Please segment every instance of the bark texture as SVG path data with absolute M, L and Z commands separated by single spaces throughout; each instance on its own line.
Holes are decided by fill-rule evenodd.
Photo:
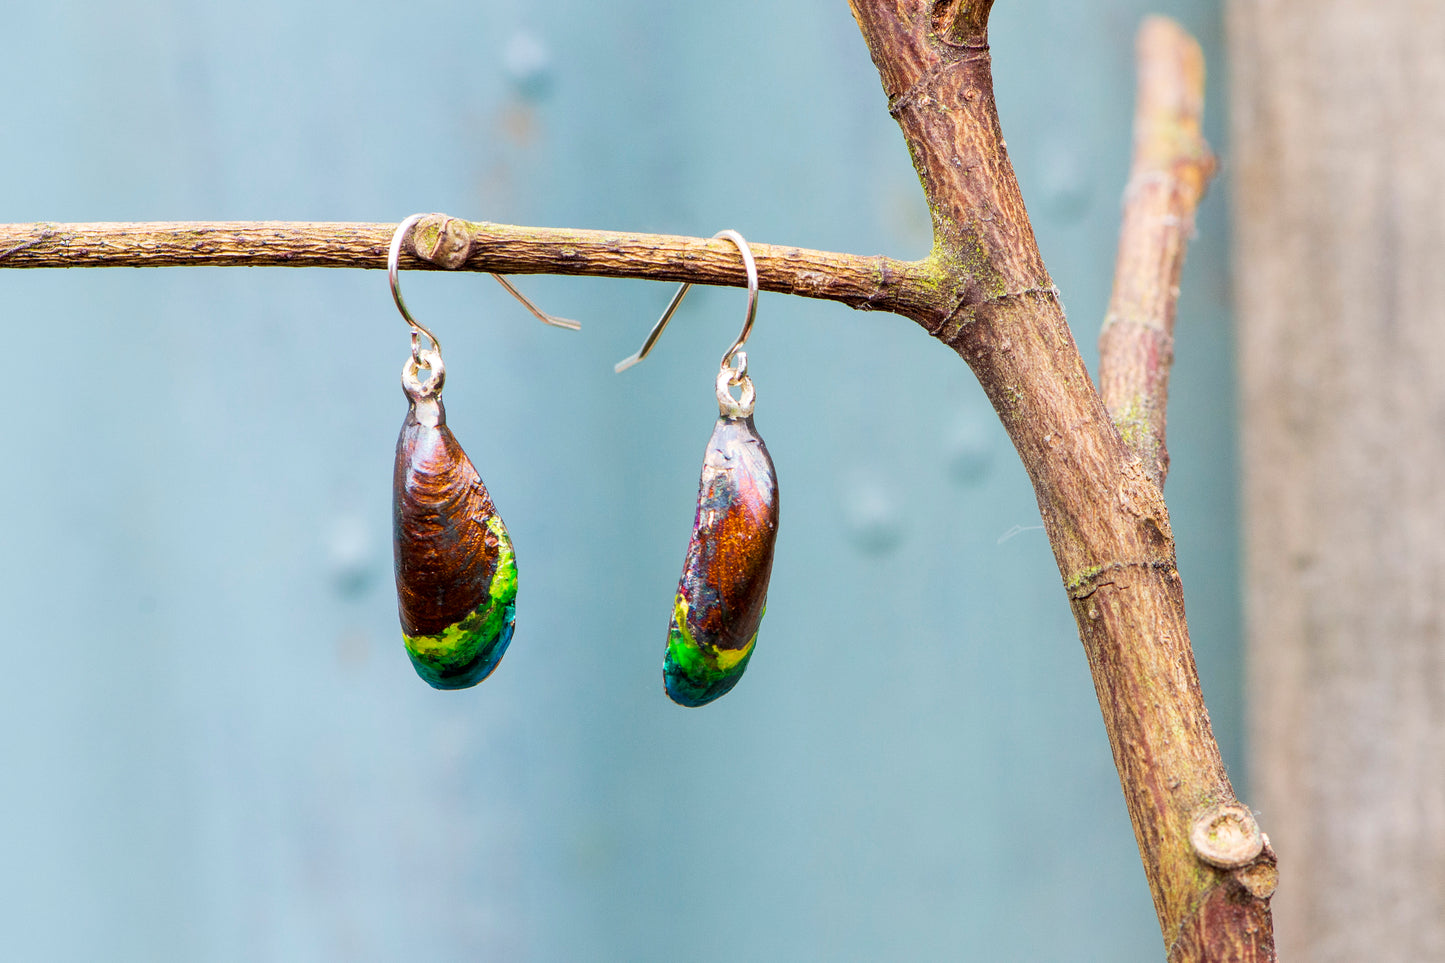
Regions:
M 1233 68 L 1235 213 L 1245 481 L 1246 587 L 1253 786 L 1287 871 L 1277 904 L 1281 950 L 1294 962 L 1445 960 L 1445 401 L 1445 5 L 1432 1 L 1231 0 L 1229 25 Z

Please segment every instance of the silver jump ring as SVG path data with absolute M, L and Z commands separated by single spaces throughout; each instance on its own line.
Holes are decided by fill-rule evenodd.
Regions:
M 403 367 L 402 380 L 404 391 L 414 401 L 440 396 L 445 380 L 445 367 L 439 351 L 435 349 L 423 349 L 415 356 L 407 359 Z M 421 368 L 429 370 L 429 376 L 424 381 L 419 378 Z
M 716 395 L 721 415 L 728 418 L 739 418 L 751 416 L 754 410 L 756 396 L 752 380 L 746 373 L 747 365 L 746 352 L 736 351 L 735 356 L 737 364 L 736 369 L 725 362 L 720 367 L 716 382 Z M 735 399 L 730 391 L 733 386 L 740 387 L 740 397 Z

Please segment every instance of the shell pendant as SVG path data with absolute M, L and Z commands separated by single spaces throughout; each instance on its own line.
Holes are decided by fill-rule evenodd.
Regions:
M 694 524 L 667 638 L 664 678 L 667 695 L 679 705 L 694 707 L 707 704 L 730 691 L 740 679 L 752 655 L 765 609 L 778 521 L 778 493 L 773 462 L 750 417 L 723 415 L 717 422 L 705 452 Z
M 480 476 L 448 427 L 439 392 L 418 397 L 408 391 L 411 404 L 397 443 L 393 491 L 394 560 L 400 620 L 407 652 L 419 676 L 438 689 L 456 689 L 474 686 L 493 672 L 508 647 L 514 628 L 517 575 L 513 544 Z

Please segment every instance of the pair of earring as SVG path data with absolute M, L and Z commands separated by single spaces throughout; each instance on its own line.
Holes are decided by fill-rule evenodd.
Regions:
M 410 404 L 397 445 L 393 491 L 394 556 L 399 609 L 406 649 L 418 674 L 435 688 L 452 689 L 474 686 L 495 670 L 514 633 L 517 574 L 513 544 L 480 476 L 447 426 L 441 395 L 446 373 L 437 338 L 411 316 L 399 291 L 398 264 L 402 240 L 423 215 L 412 215 L 393 234 L 388 261 L 389 281 L 396 306 L 411 328 L 411 356 L 403 367 L 402 385 Z M 673 607 L 663 664 L 666 694 L 681 706 L 702 706 L 733 689 L 751 658 L 766 604 L 778 518 L 778 493 L 773 463 L 753 423 L 755 388 L 747 372 L 745 345 L 755 321 L 759 284 L 753 254 L 741 234 L 727 229 L 717 234 L 738 246 L 747 274 L 748 300 L 744 328 L 723 356 L 714 386 L 720 413 L 705 453 L 692 532 Z M 619 373 L 648 355 L 692 285 L 683 283 L 637 353 L 614 367 Z M 537 317 L 546 323 L 576 330 L 576 323 L 544 314 L 501 277 L 493 275 Z
M 412 317 L 399 290 L 398 263 L 403 239 L 424 214 L 414 215 L 402 222 L 393 234 L 388 257 L 388 278 L 396 306 L 411 328 L 411 354 L 403 367 L 402 384 L 409 406 L 396 447 L 393 483 L 393 537 L 398 606 L 406 650 L 419 676 L 438 689 L 456 689 L 474 686 L 492 673 L 509 645 L 514 630 L 517 571 L 513 544 L 481 477 L 447 425 L 442 398 L 445 370 L 437 337 Z M 500 276 L 493 276 L 536 317 L 547 324 L 574 330 L 578 323 L 545 314 Z

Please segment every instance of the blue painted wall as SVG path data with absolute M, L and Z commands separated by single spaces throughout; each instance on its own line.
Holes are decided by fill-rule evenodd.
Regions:
M 10 376 L 0 549 L 0 957 L 41 960 L 1153 960 L 1162 949 L 1082 652 L 1024 474 L 969 371 L 909 321 L 765 293 L 750 350 L 760 426 L 776 460 L 784 507 L 768 616 L 750 672 L 734 694 L 703 711 L 674 708 L 660 691 L 662 645 L 714 408 L 714 367 L 741 319 L 741 292 L 700 289 L 646 364 L 614 377 L 671 293 L 662 284 L 559 278 L 518 280 L 546 309 L 584 321 L 580 335 L 536 325 L 484 275 L 406 276 L 407 300 L 446 342 L 450 422 L 488 482 L 516 541 L 521 575 L 517 639 L 497 674 L 477 690 L 438 694 L 415 678 L 402 651 L 390 580 L 389 489 L 407 338 L 379 272 L 268 269 L 0 272 Z M 444 2 L 55 2 L 6 8 L 6 103 L 0 113 L 3 220 L 399 219 L 418 209 L 517 223 L 706 234 L 731 225 L 756 240 L 913 258 L 928 249 L 927 216 L 904 148 L 844 0 L 733 4 Z M 1209 134 L 1221 150 L 1219 13 L 1211 2 L 1018 0 L 997 5 L 992 32 L 1004 129 L 1045 253 L 1092 369 L 1129 157 L 1133 29 L 1151 8 L 1178 16 L 1205 41 L 1213 69 Z M 1233 412 L 1221 189 L 1215 186 L 1186 272 L 1171 413 L 1171 503 L 1204 684 L 1232 771 L 1240 776 Z

